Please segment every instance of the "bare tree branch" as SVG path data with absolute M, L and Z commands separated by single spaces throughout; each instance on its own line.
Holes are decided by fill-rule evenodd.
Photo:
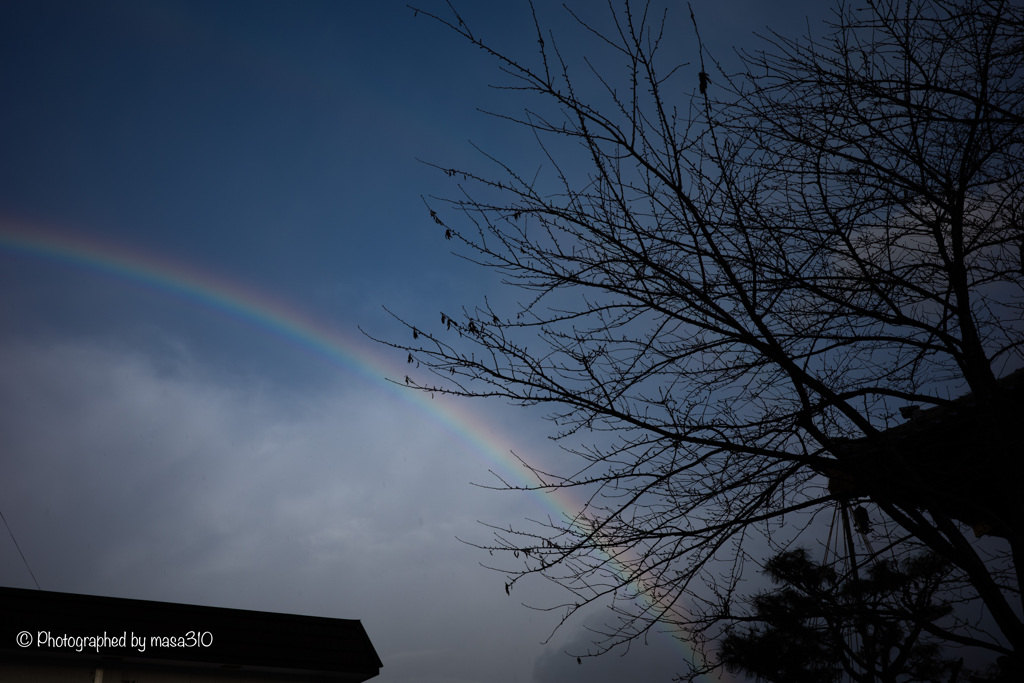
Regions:
M 1017 559 L 1024 546 L 1024 520 L 1015 500 L 1020 480 L 1008 475 L 1023 402 L 1019 372 L 1024 344 L 1024 172 L 1024 9 L 1001 0 L 876 0 L 838 10 L 826 36 L 793 39 L 771 34 L 760 51 L 742 55 L 743 72 L 729 75 L 695 37 L 698 66 L 662 63 L 670 18 L 647 3 L 611 6 L 613 30 L 602 32 L 580 12 L 573 14 L 579 28 L 627 69 L 606 71 L 595 53 L 576 63 L 535 20 L 536 64 L 501 54 L 471 30 L 453 7 L 447 17 L 426 14 L 495 59 L 508 80 L 500 86 L 538 103 L 533 109 L 495 115 L 534 132 L 547 171 L 526 173 L 485 154 L 490 170 L 438 168 L 458 180 L 457 198 L 427 200 L 431 218 L 465 258 L 501 274 L 523 297 L 518 311 L 495 310 L 488 301 L 433 321 L 405 322 L 409 338 L 383 341 L 435 376 L 402 382 L 422 390 L 548 406 L 557 434 L 577 465 L 560 474 L 533 469 L 537 490 L 577 489 L 588 501 L 574 516 L 497 529 L 485 550 L 510 554 L 507 591 L 523 576 L 542 575 L 569 589 L 563 619 L 592 602 L 611 599 L 618 620 L 598 637 L 603 650 L 667 624 L 700 645 L 743 615 L 736 589 L 753 544 L 784 551 L 799 536 L 820 533 L 811 513 L 857 499 L 897 538 L 887 551 L 907 558 L 924 548 L 949 564 L 938 591 L 953 604 L 979 604 L 994 633 L 975 621 L 913 623 L 914 632 L 1004 653 L 1018 653 L 1024 642 Z M 916 411 L 924 420 L 903 426 L 900 411 Z M 695 673 L 717 666 L 709 649 Z M 570 445 L 586 435 L 595 446 Z

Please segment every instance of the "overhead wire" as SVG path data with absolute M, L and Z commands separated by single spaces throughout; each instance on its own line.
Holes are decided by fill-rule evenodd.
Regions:
M 14 533 L 1 510 L 0 511 L 0 516 L 11 537 L 13 542 L 21 557 L 37 589 L 42 590 L 28 562 L 26 557 L 21 548 L 14 534 Z

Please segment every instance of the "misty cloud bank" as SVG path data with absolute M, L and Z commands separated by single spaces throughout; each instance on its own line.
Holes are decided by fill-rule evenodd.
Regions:
M 5 436 L 0 498 L 21 547 L 43 589 L 362 619 L 385 661 L 381 681 L 428 681 L 421 671 L 445 672 L 445 680 L 488 680 L 484 672 L 507 671 L 517 680 L 629 680 L 638 661 L 665 672 L 665 658 L 678 657 L 679 646 L 667 639 L 648 650 L 661 656 L 586 660 L 582 667 L 561 650 L 585 650 L 586 631 L 560 633 L 546 649 L 537 642 L 554 625 L 549 617 L 523 608 L 503 593 L 501 576 L 478 567 L 482 555 L 454 538 L 485 539 L 476 519 L 522 518 L 524 499 L 473 488 L 468 482 L 483 479 L 488 465 L 400 399 L 355 380 L 312 393 L 283 388 L 256 377 L 225 376 L 181 350 L 157 355 L 90 342 L 0 343 L 0 432 Z M 9 539 L 0 562 L 6 585 L 33 586 Z M 518 597 L 543 604 L 546 588 L 540 584 Z

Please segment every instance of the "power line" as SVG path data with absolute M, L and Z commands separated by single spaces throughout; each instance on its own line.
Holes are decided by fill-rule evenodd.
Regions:
M 2 519 L 30 575 L 37 589 L 41 590 L 41 588 L 26 558 L 19 545 L 11 528 L 0 509 L 0 519 Z

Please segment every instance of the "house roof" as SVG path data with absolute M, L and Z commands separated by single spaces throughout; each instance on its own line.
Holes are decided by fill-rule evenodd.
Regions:
M 824 472 L 830 477 L 830 487 L 838 497 L 869 497 L 941 512 L 972 525 L 977 532 L 1009 537 L 1024 533 L 1024 518 L 1019 501 L 1021 478 L 1016 463 L 1019 459 L 1024 398 L 1024 370 L 1019 370 L 997 381 L 997 395 L 985 404 L 969 393 L 943 405 L 920 410 L 911 406 L 905 411 L 908 421 L 872 437 L 836 441 L 834 452 L 838 460 Z
M 119 662 L 122 666 L 257 672 L 270 676 L 285 675 L 297 680 L 364 681 L 379 674 L 382 664 L 360 621 L 160 602 L 0 587 L 0 661 L 42 660 L 101 664 Z M 29 646 L 21 647 L 17 639 L 24 632 L 29 633 Z M 142 639 L 133 645 L 133 636 Z

